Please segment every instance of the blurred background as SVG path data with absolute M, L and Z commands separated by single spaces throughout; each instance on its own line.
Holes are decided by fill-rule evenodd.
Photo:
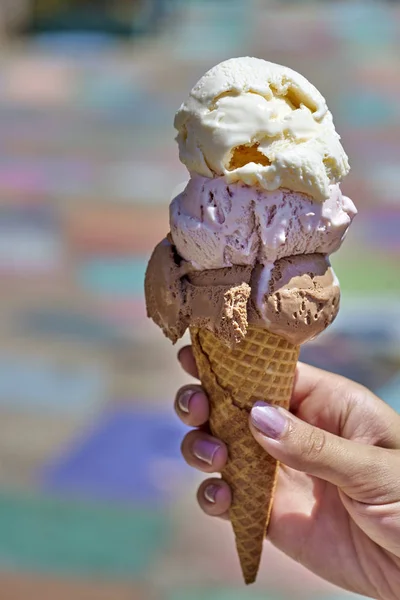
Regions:
M 317 579 L 266 545 L 259 582 L 248 590 L 243 587 L 229 526 L 206 519 L 197 507 L 194 493 L 200 479 L 181 461 L 179 447 L 184 430 L 171 409 L 176 387 L 189 381 L 176 366 L 176 351 L 145 316 L 142 279 L 152 247 L 168 232 L 168 205 L 174 188 L 187 178 L 179 162 L 172 123 L 175 111 L 199 77 L 214 64 L 232 56 L 253 55 L 298 69 L 325 94 L 353 168 L 343 187 L 360 211 L 341 252 L 332 260 L 343 287 L 342 310 L 333 328 L 302 350 L 304 360 L 351 377 L 371 387 L 396 408 L 400 408 L 400 102 L 400 6 L 399 2 L 230 0 L 1 0 L 0 9 L 0 474 L 0 595 L 2 600 L 150 600 L 343 599 L 349 596 Z

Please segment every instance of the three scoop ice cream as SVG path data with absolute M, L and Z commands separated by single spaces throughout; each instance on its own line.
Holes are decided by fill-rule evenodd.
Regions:
M 324 98 L 305 78 L 290 69 L 255 58 L 237 58 L 217 65 L 200 79 L 175 117 L 180 158 L 189 170 L 190 179 L 184 191 L 173 199 L 170 206 L 170 231 L 155 249 L 148 265 L 145 287 L 148 314 L 174 343 L 190 328 L 200 375 L 212 402 L 211 426 L 216 436 L 226 430 L 227 422 L 241 439 L 225 439 L 231 457 L 225 475 L 235 492 L 231 514 L 245 581 L 253 581 L 257 572 L 262 538 L 268 522 L 277 467 L 272 458 L 265 468 L 272 474 L 268 492 L 253 477 L 254 490 L 260 485 L 262 499 L 255 508 L 261 534 L 250 554 L 248 541 L 252 523 L 244 532 L 239 515 L 246 515 L 245 503 L 254 501 L 250 494 L 246 500 L 237 482 L 243 462 L 240 452 L 247 455 L 247 476 L 258 473 L 262 461 L 244 424 L 253 403 L 260 398 L 288 406 L 299 346 L 322 332 L 335 318 L 339 309 L 340 287 L 329 261 L 329 255 L 338 250 L 356 213 L 354 203 L 341 193 L 340 182 L 349 170 L 349 164 Z M 240 391 L 225 376 L 233 366 L 247 375 L 240 382 L 247 389 L 253 389 L 252 373 L 261 379 L 256 393 L 247 394 L 245 404 L 239 400 Z M 258 370 L 246 371 L 252 360 L 257 361 Z M 220 360 L 228 360 L 230 366 L 220 369 Z M 277 355 L 283 356 L 284 366 L 278 364 Z M 225 426 L 221 427 L 218 419 L 225 419 Z
M 285 67 L 250 57 L 229 60 L 211 69 L 195 86 L 175 117 L 180 157 L 192 175 L 184 191 L 172 200 L 170 207 L 170 235 L 158 249 L 150 264 L 147 281 L 148 313 L 174 343 L 190 325 L 205 326 L 225 339 L 228 345 L 239 341 L 246 333 L 246 325 L 238 322 L 224 310 L 220 271 L 209 276 L 209 285 L 196 286 L 196 273 L 230 268 L 237 274 L 236 282 L 250 285 L 251 293 L 245 288 L 233 294 L 234 302 L 242 302 L 242 294 L 247 294 L 248 312 L 246 318 L 299 344 L 317 335 L 333 321 L 339 308 L 339 286 L 327 258 L 339 248 L 356 210 L 351 200 L 341 194 L 339 182 L 349 171 L 348 161 L 323 96 L 303 76 Z M 277 280 L 275 275 L 278 271 L 284 274 Z M 299 310 L 289 310 L 298 303 Z M 288 274 L 297 272 L 295 280 Z M 253 267 L 253 271 L 237 267 Z

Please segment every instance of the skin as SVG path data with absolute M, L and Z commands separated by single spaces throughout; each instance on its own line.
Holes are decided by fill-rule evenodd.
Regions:
M 369 390 L 347 379 L 300 363 L 297 371 L 290 412 L 276 408 L 284 419 L 284 429 L 277 439 L 272 439 L 255 427 L 249 414 L 249 427 L 257 442 L 281 463 L 277 488 L 268 534 L 269 540 L 284 553 L 324 579 L 347 590 L 381 600 L 394 600 L 400 598 L 400 416 Z M 183 439 L 182 452 L 187 464 L 206 473 L 220 472 L 226 463 L 228 453 L 223 443 L 211 436 L 207 426 L 209 407 L 207 397 L 199 385 L 189 385 L 179 390 L 175 402 L 176 411 L 184 423 L 195 428 Z M 201 483 L 197 496 L 200 507 L 208 515 L 228 519 L 231 494 L 227 484 L 217 477 Z M 194 377 L 198 376 L 191 348 L 186 346 L 179 352 L 179 359 L 186 372 Z M 211 465 L 194 455 L 198 444 L 205 441 L 216 444 Z

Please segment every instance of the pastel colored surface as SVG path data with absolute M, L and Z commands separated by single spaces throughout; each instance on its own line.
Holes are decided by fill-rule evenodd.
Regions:
M 106 296 L 129 296 L 141 294 L 143 286 L 146 264 L 143 258 L 98 258 L 87 261 L 83 263 L 78 272 L 78 278 L 83 288 L 96 294 L 102 294 Z
M 46 33 L 9 43 L 0 35 L 3 51 L 0 74 L 0 314 L 0 489 L 0 566 L 18 575 L 0 575 L 1 600 L 68 598 L 106 600 L 200 599 L 233 600 L 267 597 L 283 600 L 301 592 L 303 600 L 356 598 L 328 586 L 266 546 L 266 559 L 258 589 L 240 589 L 240 574 L 229 528 L 203 516 L 195 501 L 196 486 L 203 479 L 182 463 L 179 447 L 185 430 L 171 409 L 176 389 L 192 380 L 183 373 L 176 360 L 176 350 L 146 318 L 143 294 L 144 270 L 153 247 L 168 232 L 168 204 L 175 188 L 188 178 L 186 170 L 179 162 L 172 121 L 176 110 L 199 77 L 211 66 L 231 56 L 254 55 L 297 69 L 324 93 L 353 168 L 342 189 L 360 209 L 341 251 L 331 260 L 342 285 L 342 308 L 332 329 L 302 349 L 302 359 L 366 383 L 399 411 L 400 333 L 399 296 L 400 156 L 400 72 L 398 66 L 399 3 L 334 2 L 264 3 L 254 0 L 230 2 L 228 15 L 225 1 L 148 0 L 143 23 L 152 35 L 121 42 L 108 34 Z M 29 3 L 12 0 L 15 10 L 9 34 Z M 69 577 L 54 579 L 49 572 L 66 573 Z M 66 581 L 76 573 L 81 582 Z
M 399 394 L 400 380 L 400 374 L 397 374 L 384 385 L 376 391 L 383 400 L 389 404 L 399 412 L 400 412 L 400 398 Z
M 65 578 L 59 578 L 35 575 L 24 575 L 20 573 L 0 574 L 0 585 L 2 592 L 2 600 L 25 600 L 29 598 L 39 599 L 52 598 L 59 600 L 101 600 L 158 600 L 151 598 L 136 585 L 123 583 L 108 583 L 77 579 Z
M 47 413 L 56 412 L 62 414 L 84 413 L 91 410 L 104 400 L 104 392 L 106 388 L 106 378 L 100 368 L 89 364 L 64 366 L 49 358 L 43 359 L 12 355 L 1 352 L 0 357 L 0 407 L 11 407 L 15 410 L 40 411 Z
M 155 502 L 159 504 L 174 496 L 189 477 L 189 472 L 180 455 L 180 440 L 185 429 L 171 413 L 139 410 L 129 407 L 117 407 L 106 412 L 79 440 L 75 440 L 73 447 L 51 465 L 44 468 L 39 478 L 43 481 L 44 489 L 73 496 L 109 500 L 129 501 L 144 505 Z
M 95 343 L 114 343 L 123 337 L 122 332 L 106 322 L 103 316 L 88 315 L 83 312 L 78 312 L 71 310 L 51 308 L 32 310 L 21 315 L 19 323 L 19 330 L 32 335 L 43 336 L 64 336 L 70 339 L 80 340 Z
M 165 543 L 168 527 L 164 514 L 146 510 L 135 510 L 121 506 L 112 507 L 101 503 L 75 503 L 70 500 L 62 500 L 50 496 L 24 495 L 13 493 L 1 493 L 0 498 L 0 525 L 2 533 L 0 540 L 0 568 L 32 572 L 95 576 L 101 579 L 121 577 L 132 579 L 149 566 L 153 556 Z
M 265 592 L 248 590 L 243 591 L 232 589 L 225 589 L 218 590 L 211 588 L 198 589 L 188 589 L 177 592 L 173 592 L 168 598 L 168 600 L 201 600 L 206 597 L 209 600 L 266 600 Z M 280 600 L 279 595 L 277 595 L 273 592 L 269 591 L 267 596 L 268 600 Z

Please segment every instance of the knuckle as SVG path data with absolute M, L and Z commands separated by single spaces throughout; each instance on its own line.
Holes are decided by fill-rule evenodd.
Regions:
M 311 430 L 304 438 L 302 446 L 302 457 L 308 461 L 313 462 L 318 459 L 321 455 L 326 445 L 327 438 L 324 430 L 316 428 L 312 428 Z

